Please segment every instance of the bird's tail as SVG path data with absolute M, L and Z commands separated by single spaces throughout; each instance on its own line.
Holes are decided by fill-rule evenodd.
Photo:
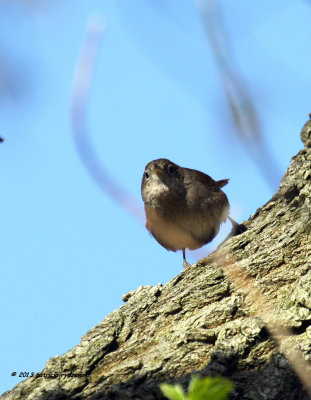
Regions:
M 229 180 L 230 179 L 221 179 L 223 180 L 216 181 L 217 186 L 219 189 L 228 184 Z

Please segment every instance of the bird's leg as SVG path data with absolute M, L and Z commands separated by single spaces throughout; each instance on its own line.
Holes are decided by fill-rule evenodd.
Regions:
M 185 253 L 185 249 L 182 249 L 183 255 L 183 267 L 184 269 L 191 266 L 186 260 Z
M 246 231 L 247 229 L 243 224 L 239 224 L 234 220 L 230 217 L 228 217 L 228 218 L 232 224 L 232 229 L 229 235 L 229 237 L 235 236 L 240 234 Z

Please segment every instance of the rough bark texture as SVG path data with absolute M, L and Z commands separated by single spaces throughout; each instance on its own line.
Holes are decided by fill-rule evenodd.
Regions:
M 224 375 L 235 381 L 235 389 L 231 399 L 284 399 L 307 399 L 308 397 L 286 358 L 269 333 L 261 318 L 263 305 L 270 310 L 270 319 L 276 318 L 292 330 L 291 335 L 284 337 L 282 343 L 292 341 L 293 345 L 299 346 L 305 359 L 311 359 L 311 130 L 311 122 L 307 122 L 301 134 L 305 147 L 293 158 L 276 194 L 245 223 L 248 229 L 245 233 L 227 240 L 217 251 L 182 272 L 170 282 L 164 285 L 142 287 L 126 295 L 124 305 L 106 317 L 101 323 L 86 334 L 78 345 L 64 355 L 49 359 L 43 372 L 47 375 L 32 377 L 17 385 L 13 390 L 2 395 L 0 399 L 59 400 L 69 399 L 92 400 L 100 399 L 111 400 L 137 399 L 146 400 L 163 399 L 158 386 L 162 382 L 180 382 L 186 386 L 193 372 L 199 375 Z M 234 280 L 229 280 L 225 270 L 237 272 Z M 64 377 L 68 373 L 84 375 L 81 377 Z

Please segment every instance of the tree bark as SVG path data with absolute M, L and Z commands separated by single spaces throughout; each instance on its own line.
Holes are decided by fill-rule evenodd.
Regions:
M 42 373 L 23 381 L 10 391 L 3 394 L 0 399 L 62 400 L 66 399 L 93 400 L 122 400 L 126 399 L 147 400 L 164 399 L 158 387 L 161 382 L 180 382 L 186 387 L 193 373 L 201 376 L 220 375 L 228 377 L 234 381 L 236 387 L 230 398 L 239 400 L 260 399 L 307 399 L 308 395 L 294 371 L 297 366 L 290 362 L 289 348 L 299 348 L 301 355 L 295 358 L 298 366 L 311 359 L 311 121 L 307 121 L 300 135 L 305 146 L 293 159 L 275 195 L 246 222 L 247 231 L 224 242 L 215 252 L 183 271 L 168 283 L 164 285 L 142 287 L 124 296 L 125 304 L 106 317 L 100 324 L 89 331 L 77 346 L 63 355 L 49 359 Z M 310 367 L 301 368 L 308 377 Z

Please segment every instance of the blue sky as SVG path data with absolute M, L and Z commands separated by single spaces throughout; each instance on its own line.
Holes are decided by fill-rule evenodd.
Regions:
M 22 93 L 19 100 L 0 97 L 0 134 L 6 141 L 0 145 L 1 207 L 1 301 L 2 362 L 0 368 L 0 393 L 13 387 L 21 378 L 11 376 L 12 372 L 40 372 L 49 358 L 66 352 L 80 341 L 80 337 L 120 305 L 123 294 L 140 286 L 167 282 L 182 270 L 182 255 L 164 250 L 134 218 L 106 195 L 89 176 L 78 155 L 73 140 L 69 114 L 73 74 L 89 16 L 96 15 L 106 22 L 88 104 L 88 125 L 96 150 L 109 172 L 141 205 L 140 184 L 145 163 L 163 156 L 183 166 L 202 170 L 216 179 L 231 178 L 224 189 L 232 206 L 232 216 L 239 220 L 246 219 L 268 200 L 277 188 L 268 184 L 241 144 L 232 126 L 215 62 L 194 2 L 181 0 L 177 3 L 159 0 L 156 7 L 152 1 L 65 1 L 43 2 L 0 2 L 3 11 L 0 17 L 0 47 L 3 59 L 10 62 L 13 80 Z M 261 121 L 263 135 L 279 166 L 280 172 L 270 171 L 277 177 L 283 175 L 293 155 L 302 147 L 299 132 L 310 111 L 310 68 L 311 4 L 306 1 L 250 1 L 221 2 L 224 20 L 230 42 L 234 62 L 247 84 Z M 207 255 L 225 235 L 229 228 L 224 226 L 217 240 L 201 249 L 200 255 Z M 193 254 L 188 260 L 194 262 L 199 255 Z

